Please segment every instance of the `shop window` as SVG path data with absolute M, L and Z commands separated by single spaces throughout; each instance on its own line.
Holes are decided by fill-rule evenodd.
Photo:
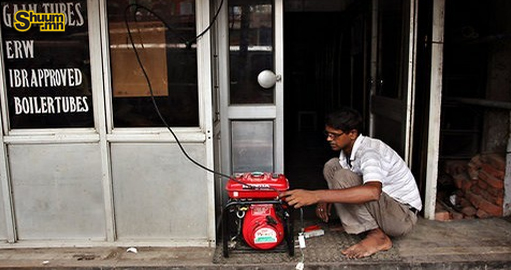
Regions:
M 113 117 L 114 127 L 161 127 L 165 125 L 158 114 L 157 109 L 169 126 L 180 127 L 198 126 L 199 122 L 198 110 L 197 57 L 195 14 L 195 1 L 189 0 L 156 0 L 142 1 L 140 5 L 128 0 L 108 0 L 108 17 L 112 88 Z
M 73 1 L 1 1 L 0 5 L 2 9 L 2 45 L 4 65 L 4 73 L 10 129 L 43 128 L 63 128 L 94 127 L 90 72 L 87 7 L 86 1 Z

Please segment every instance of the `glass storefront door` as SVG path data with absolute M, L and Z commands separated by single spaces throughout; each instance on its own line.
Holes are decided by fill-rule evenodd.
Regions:
M 228 1 L 223 8 L 223 20 L 220 20 L 219 31 L 225 38 L 217 43 L 222 60 L 219 60 L 221 133 L 222 137 L 222 170 L 231 173 L 255 171 L 283 172 L 283 81 L 279 74 L 283 74 L 282 25 L 283 4 L 281 0 L 252 0 L 248 1 Z

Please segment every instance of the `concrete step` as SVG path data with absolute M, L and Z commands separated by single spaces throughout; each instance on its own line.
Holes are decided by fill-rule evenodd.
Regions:
M 294 269 L 298 262 L 303 260 L 305 269 L 453 269 L 511 269 L 511 223 L 508 218 L 462 220 L 445 222 L 420 219 L 417 226 L 411 234 L 401 238 L 393 239 L 394 245 L 389 251 L 381 252 L 367 258 L 352 260 L 347 259 L 340 254 L 341 250 L 360 240 L 360 237 L 333 230 L 328 224 L 318 223 L 325 231 L 325 235 L 307 239 L 305 249 L 295 249 L 295 256 L 291 257 L 287 252 L 265 252 L 255 251 L 251 252 L 231 251 L 228 258 L 224 258 L 220 248 L 196 247 L 136 247 L 136 252 L 127 251 L 129 247 L 97 247 L 29 248 L 21 248 L 22 243 L 12 244 L 0 244 L 0 268 L 5 269 Z

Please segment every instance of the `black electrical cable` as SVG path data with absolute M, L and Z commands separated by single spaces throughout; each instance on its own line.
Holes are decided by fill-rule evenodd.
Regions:
M 224 0 L 222 0 L 217 11 L 215 13 L 210 24 L 199 34 L 193 38 L 189 40 L 183 39 L 185 38 L 180 37 L 183 42 L 186 46 L 187 48 L 191 48 L 191 45 L 197 40 L 207 33 L 213 25 L 217 18 L 223 5 Z M 166 26 L 169 31 L 173 29 L 173 28 L 169 26 L 163 18 L 152 10 L 142 5 L 135 3 L 127 6 L 125 12 L 125 19 L 126 17 L 126 11 L 134 6 L 135 8 L 134 14 L 140 9 L 148 12 L 154 16 L 159 20 Z M 136 20 L 136 16 L 134 16 L 135 22 Z
M 139 8 L 145 10 L 152 14 L 165 25 L 170 31 L 172 28 L 167 24 L 163 18 L 150 9 L 139 4 L 130 4 L 125 8 L 124 15 L 124 20 L 130 42 L 136 57 L 138 63 L 141 69 L 148 86 L 151 96 L 151 101 L 158 116 L 167 129 L 168 129 L 176 141 L 181 151 L 189 161 L 201 168 L 209 172 L 234 181 L 243 185 L 243 187 L 251 189 L 257 189 L 261 190 L 266 189 L 277 191 L 279 198 L 281 193 L 278 189 L 271 187 L 265 187 L 263 188 L 251 185 L 238 180 L 234 177 L 211 169 L 198 162 L 188 155 L 177 136 L 172 129 L 163 116 L 155 99 L 152 86 L 150 80 L 139 55 L 138 50 L 135 45 L 129 24 L 128 17 L 128 12 L 132 7 L 136 7 L 133 16 L 136 22 L 136 12 Z M 212 26 L 216 20 L 223 4 L 223 0 L 222 0 L 218 9 L 213 17 L 212 21 L 208 27 L 198 35 L 189 41 L 184 41 L 187 47 L 191 46 L 191 42 L 195 41 L 206 33 Z
M 167 129 L 168 129 L 173 136 L 177 143 L 180 149 L 187 159 L 196 165 L 205 170 L 214 174 L 230 179 L 234 178 L 233 177 L 213 170 L 205 166 L 198 162 L 188 155 L 177 136 L 174 132 L 161 113 L 158 106 L 154 96 L 153 89 L 150 80 L 141 60 L 137 49 L 135 45 L 129 25 L 127 14 L 129 9 L 134 6 L 138 8 L 142 8 L 148 11 L 162 21 L 169 30 L 171 29 L 163 19 L 158 15 L 149 9 L 141 5 L 137 4 L 131 4 L 126 7 L 124 15 L 125 19 L 125 23 L 130 41 L 132 47 L 136 58 L 139 65 L 146 80 L 151 96 L 151 100 L 158 116 Z

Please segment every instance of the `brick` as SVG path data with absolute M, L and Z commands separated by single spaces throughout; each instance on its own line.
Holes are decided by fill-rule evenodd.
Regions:
M 468 174 L 465 172 L 463 173 L 458 174 L 451 176 L 453 177 L 453 181 L 455 185 L 458 189 L 462 189 L 463 185 L 463 183 L 467 181 L 470 182 L 470 178 Z
M 489 201 L 493 200 L 494 197 L 491 195 L 485 190 L 481 190 L 479 195 L 481 195 L 484 199 Z
M 445 210 L 442 210 L 438 212 L 435 212 L 435 220 L 442 221 L 446 221 L 452 219 L 450 218 L 450 214 L 449 212 Z
M 485 190 L 487 190 L 488 186 L 488 183 L 480 179 L 477 182 L 477 186 L 482 189 Z
M 493 204 L 498 205 L 502 205 L 503 200 L 503 196 L 494 196 L 491 194 L 486 190 L 479 190 L 480 193 L 476 193 L 476 194 L 481 196 L 484 199 L 492 203 Z
M 476 184 L 477 184 L 477 180 L 473 180 L 469 181 L 463 181 L 462 184 L 461 190 L 465 192 L 470 190 L 473 185 Z
M 471 189 L 469 190 L 473 193 L 477 195 L 482 195 L 483 191 L 478 185 L 472 185 Z
M 441 203 L 437 201 L 435 207 L 435 220 L 442 221 L 450 220 L 451 218 L 450 214 Z
M 502 206 L 503 201 L 503 197 L 497 197 L 493 196 L 486 191 L 485 191 L 481 194 L 484 199 L 491 203 L 495 205 Z
M 506 165 L 506 160 L 504 154 L 501 154 L 494 153 L 490 154 L 485 154 L 480 157 L 480 161 L 484 161 L 484 162 L 492 165 L 492 166 L 498 170 L 505 171 Z
M 502 207 L 500 207 L 491 203 L 486 200 L 482 199 L 480 204 L 479 209 L 484 211 L 490 215 L 493 216 L 497 217 L 502 216 L 503 212 L 503 211 Z
M 504 185 L 504 184 L 503 180 L 498 179 L 488 174 L 484 171 L 480 171 L 479 176 L 480 179 L 485 181 L 486 182 L 491 186 L 498 189 L 503 189 Z
M 462 207 L 473 207 L 473 206 L 469 201 L 468 199 L 464 198 L 460 198 L 460 203 L 458 204 Z
M 504 203 L 503 205 L 504 200 L 502 195 L 501 197 L 494 197 L 494 201 L 491 202 L 495 204 L 498 206 L 503 207 Z
M 505 179 L 504 178 L 504 170 L 501 170 L 497 169 L 490 165 L 485 163 L 483 163 L 481 169 L 483 171 L 489 175 L 501 180 Z
M 453 220 L 459 220 L 464 218 L 464 215 L 462 213 L 455 211 L 450 211 L 451 216 Z
M 479 218 L 489 218 L 490 216 L 489 214 L 484 211 L 480 209 L 478 211 L 477 209 L 476 216 Z
M 480 196 L 473 193 L 469 191 L 467 191 L 465 195 L 465 196 L 470 202 L 474 207 L 479 208 L 481 200 L 483 200 L 484 199 Z
M 461 210 L 462 213 L 466 216 L 475 216 L 475 215 L 477 211 L 477 209 L 475 207 L 471 206 L 466 206 L 468 207 L 463 207 Z
M 479 174 L 479 168 L 471 167 L 469 166 L 467 170 L 468 173 L 471 179 L 477 179 Z
M 499 188 L 495 188 L 491 186 L 487 186 L 489 187 L 486 189 L 489 194 L 495 197 L 503 197 L 504 191 L 504 189 Z

